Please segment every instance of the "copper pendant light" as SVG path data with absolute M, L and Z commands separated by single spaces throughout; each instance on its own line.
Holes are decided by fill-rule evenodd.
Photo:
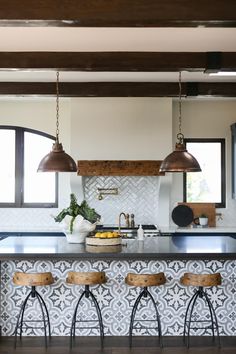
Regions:
M 187 151 L 184 142 L 184 136 L 181 131 L 181 97 L 182 99 L 181 92 L 181 72 L 179 72 L 179 132 L 177 135 L 177 142 L 175 146 L 175 150 L 164 159 L 160 167 L 160 172 L 200 172 L 201 170 L 200 166 L 198 162 L 194 156 Z
M 55 142 L 52 147 L 52 151 L 43 158 L 40 162 L 38 168 L 37 172 L 76 172 L 77 168 L 76 164 L 72 157 L 65 152 L 61 143 L 59 143 L 59 71 L 56 74 L 57 81 L 56 79 L 56 138 Z

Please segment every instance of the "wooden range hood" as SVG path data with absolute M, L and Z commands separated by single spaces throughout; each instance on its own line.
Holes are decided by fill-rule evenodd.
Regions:
M 77 162 L 78 170 L 77 174 L 80 176 L 155 176 L 166 175 L 158 171 L 162 162 L 161 160 L 79 160 Z

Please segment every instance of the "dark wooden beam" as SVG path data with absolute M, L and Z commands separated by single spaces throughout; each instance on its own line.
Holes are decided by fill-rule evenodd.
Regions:
M 205 71 L 209 66 L 209 53 L 205 52 L 0 52 L 0 70 L 13 70 L 17 69 L 22 70 L 49 70 L 72 71 L 116 71 L 120 72 L 122 71 L 137 72 L 141 71 L 146 72 L 181 71 L 185 70 L 190 71 Z M 222 52 L 220 55 L 221 70 L 236 70 L 236 52 Z
M 83 0 L 39 0 L 35 1 L 29 0 L 1 0 L 0 11 L 0 25 L 11 26 L 66 26 L 99 27 L 192 27 L 200 26 L 235 27 L 236 23 L 236 4 L 235 0 L 154 0 L 91 0 L 87 1 Z
M 63 97 L 177 97 L 179 89 L 178 87 L 178 83 L 162 82 L 75 82 L 60 82 L 59 87 L 60 96 Z M 56 90 L 55 83 L 29 82 L 0 82 L 0 95 L 21 96 L 55 96 Z M 236 97 L 236 83 L 213 83 L 205 82 L 195 83 L 192 82 L 188 83 L 182 83 L 182 92 L 183 96 L 192 97 L 202 96 L 221 97 Z

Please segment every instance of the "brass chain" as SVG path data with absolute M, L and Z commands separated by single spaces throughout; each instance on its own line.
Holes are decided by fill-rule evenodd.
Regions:
M 57 71 L 56 74 L 56 141 L 60 140 L 59 139 L 59 71 Z
M 182 134 L 181 127 L 182 121 L 181 117 L 182 113 L 182 97 L 181 82 L 181 70 L 179 73 L 179 133 Z

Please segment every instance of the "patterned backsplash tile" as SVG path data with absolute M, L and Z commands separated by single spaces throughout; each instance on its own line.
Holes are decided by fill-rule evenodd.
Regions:
M 159 204 L 159 199 L 160 177 L 154 177 L 124 176 L 120 177 L 106 176 L 99 177 L 95 176 L 96 177 L 85 177 L 83 182 L 84 184 L 84 190 L 85 198 L 88 202 L 90 206 L 94 207 L 102 217 L 102 222 L 105 224 L 117 224 L 120 212 L 131 213 L 135 214 L 135 224 L 157 224 L 157 215 Z M 98 195 L 97 188 L 118 188 L 118 195 L 104 196 L 104 199 L 98 201 Z

